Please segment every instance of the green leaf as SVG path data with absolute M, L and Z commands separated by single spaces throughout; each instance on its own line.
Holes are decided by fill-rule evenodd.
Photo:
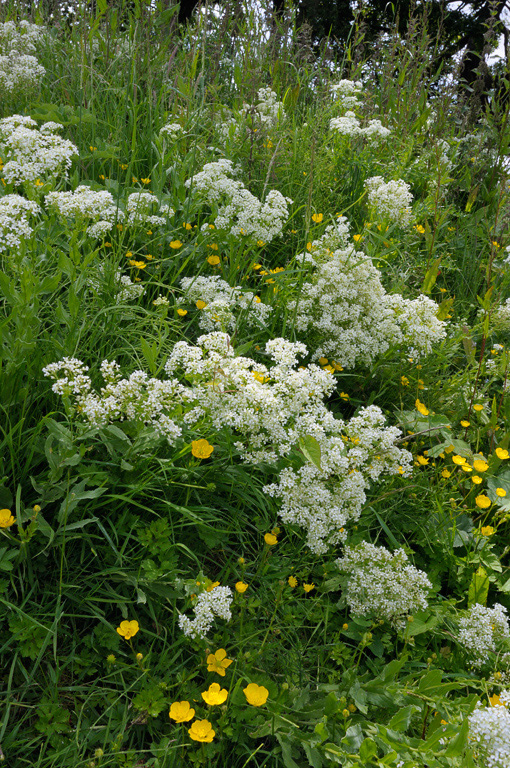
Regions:
M 401 732 L 405 732 L 410 725 L 413 714 L 420 709 L 413 705 L 409 705 L 400 709 L 389 722 L 389 727 L 394 730 Z
M 317 439 L 310 435 L 302 437 L 299 441 L 299 446 L 306 458 L 320 470 L 321 470 L 321 449 Z
M 486 604 L 489 586 L 489 579 L 484 568 L 480 566 L 472 577 L 468 592 L 468 608 L 477 603 L 482 605 Z
M 430 294 L 431 291 L 435 283 L 437 278 L 442 257 L 441 256 L 434 260 L 431 266 L 426 273 L 421 287 L 421 291 L 426 294 Z

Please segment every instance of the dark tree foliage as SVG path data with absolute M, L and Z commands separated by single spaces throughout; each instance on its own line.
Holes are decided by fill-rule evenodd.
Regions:
M 440 32 L 439 46 L 436 52 L 438 63 L 443 59 L 448 59 L 466 48 L 463 62 L 462 77 L 470 85 L 476 80 L 479 74 L 477 70 L 483 55 L 488 29 L 492 28 L 495 34 L 503 32 L 501 16 L 505 9 L 510 10 L 510 3 L 504 0 L 475 0 L 471 2 L 454 2 L 450 0 L 429 0 L 425 3 L 418 3 L 414 0 L 366 0 L 357 14 L 359 4 L 350 0 L 295 0 L 298 24 L 306 23 L 311 27 L 314 40 L 318 43 L 326 37 L 332 39 L 340 49 L 345 46 L 352 31 L 355 18 L 363 24 L 364 42 L 374 42 L 382 33 L 394 31 L 396 25 L 401 35 L 405 36 L 410 18 L 417 13 L 424 14 L 432 40 Z M 275 10 L 281 7 L 281 0 L 273 0 Z

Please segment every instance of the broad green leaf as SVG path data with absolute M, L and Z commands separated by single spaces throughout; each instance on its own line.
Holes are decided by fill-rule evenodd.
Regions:
M 321 449 L 317 439 L 310 435 L 300 438 L 299 446 L 306 458 L 320 470 L 321 470 Z

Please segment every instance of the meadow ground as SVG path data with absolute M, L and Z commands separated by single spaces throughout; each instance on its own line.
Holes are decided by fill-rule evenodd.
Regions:
M 0 122 L 0 550 L 1 754 L 12 768 L 125 767 L 342 768 L 507 768 L 510 764 L 510 563 L 510 404 L 507 392 L 510 336 L 508 106 L 490 95 L 483 109 L 459 90 L 455 69 L 436 71 L 433 42 L 420 15 L 410 25 L 407 40 L 391 34 L 369 50 L 358 26 L 341 57 L 327 44 L 318 51 L 290 21 L 276 24 L 247 9 L 241 18 L 204 11 L 186 31 L 176 27 L 175 9 L 152 11 L 138 3 L 126 17 L 98 3 L 97 15 L 42 26 L 40 18 L 24 21 L 6 4 L 0 32 L 1 117 Z

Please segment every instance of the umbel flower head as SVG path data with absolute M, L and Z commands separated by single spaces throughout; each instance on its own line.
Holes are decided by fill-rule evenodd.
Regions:
M 120 623 L 120 626 L 116 629 L 117 633 L 123 637 L 127 640 L 131 639 L 139 630 L 139 623 L 135 620 L 127 621 L 129 620 L 125 620 Z
M 208 720 L 195 720 L 188 731 L 190 738 L 193 740 L 204 743 L 211 743 L 215 735 L 215 731 L 213 730 L 212 725 Z
M 209 687 L 207 691 L 201 693 L 202 697 L 207 704 L 211 706 L 223 704 L 226 700 L 228 696 L 228 691 L 225 689 L 221 689 L 219 683 L 212 683 Z
M 169 713 L 169 718 L 173 720 L 178 723 L 186 722 L 191 720 L 195 714 L 195 710 L 191 707 L 189 702 L 185 700 L 180 702 L 172 702 Z
M 267 700 L 269 693 L 268 689 L 263 686 L 260 686 L 254 683 L 250 683 L 243 690 L 248 703 L 253 706 L 261 706 L 265 704 Z
M 209 654 L 207 657 L 207 672 L 215 672 L 221 676 L 225 676 L 225 671 L 233 662 L 233 660 L 228 659 L 225 649 L 219 649 L 213 654 Z

